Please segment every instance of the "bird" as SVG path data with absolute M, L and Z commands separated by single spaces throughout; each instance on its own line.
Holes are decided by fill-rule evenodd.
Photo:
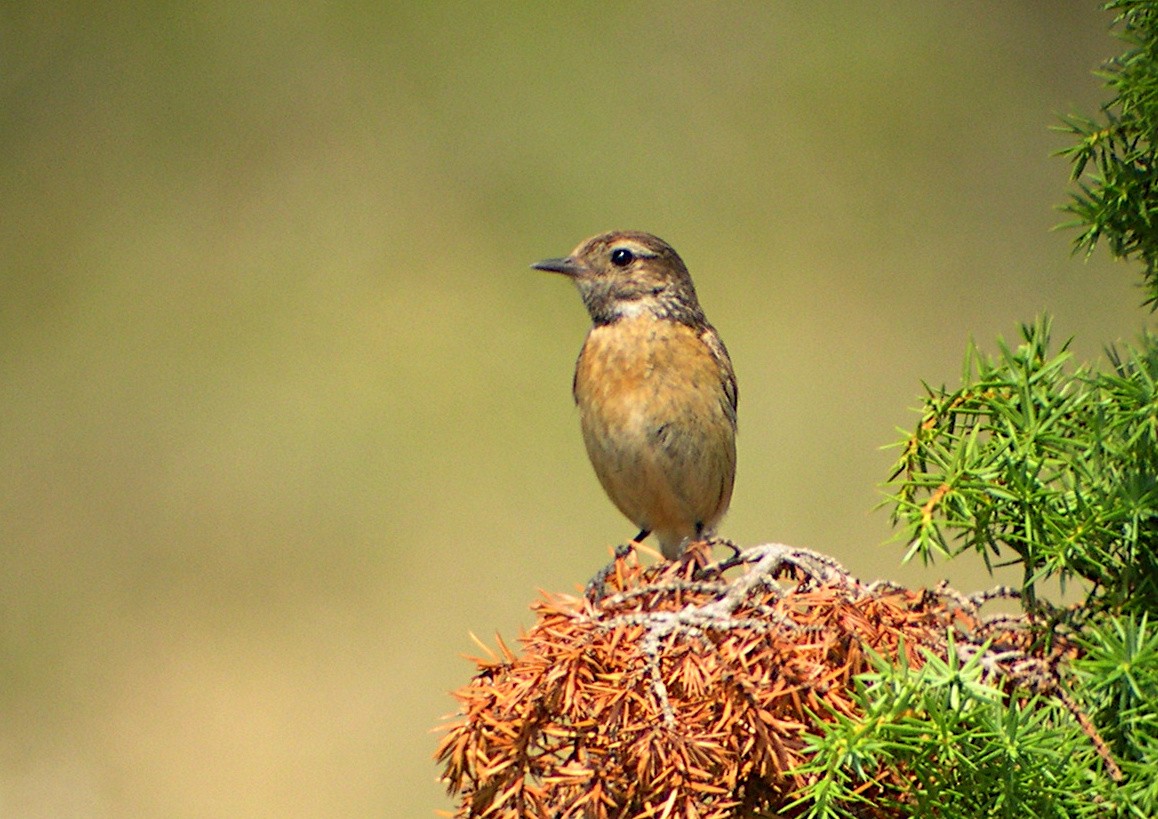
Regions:
M 638 231 L 612 231 L 583 240 L 567 257 L 544 259 L 531 267 L 563 275 L 575 283 L 592 322 L 575 366 L 573 390 L 586 450 L 595 472 L 611 502 L 640 530 L 632 541 L 637 544 L 654 532 L 666 560 L 679 560 L 689 543 L 710 537 L 730 505 L 735 478 L 738 389 L 733 365 L 721 337 L 705 316 L 686 265 L 671 245 L 654 235 Z

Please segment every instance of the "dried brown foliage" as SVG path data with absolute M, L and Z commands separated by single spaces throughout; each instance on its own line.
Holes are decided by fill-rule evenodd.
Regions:
M 983 641 L 1000 635 L 1004 650 L 991 656 L 993 672 L 1039 689 L 1050 687 L 1048 666 L 1028 653 L 1032 641 L 1021 617 L 984 621 L 977 611 L 980 602 L 946 590 L 920 591 L 860 583 L 829 558 L 806 550 L 774 545 L 747 550 L 739 558 L 708 565 L 706 550 L 689 561 L 641 566 L 633 554 L 621 554 L 585 598 L 551 595 L 533 605 L 538 621 L 522 639 L 521 655 L 500 644 L 502 656 L 478 661 L 478 675 L 455 694 L 461 705 L 437 750 L 449 790 L 460 797 L 457 817 L 735 817 L 767 815 L 786 808 L 805 780 L 793 770 L 806 760 L 805 735 L 830 714 L 858 715 L 851 693 L 853 676 L 869 669 L 866 650 L 920 667 L 924 648 L 944 657 L 950 631 L 959 647 L 993 652 Z M 897 771 L 880 770 L 865 778 L 866 806 L 885 791 L 895 801 L 907 784 Z M 896 815 L 883 807 L 866 809 L 865 816 Z M 778 815 L 799 815 L 803 805 Z

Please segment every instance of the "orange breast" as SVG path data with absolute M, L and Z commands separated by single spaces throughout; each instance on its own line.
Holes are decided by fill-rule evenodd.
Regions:
M 735 470 L 734 419 L 721 376 L 721 368 L 696 329 L 671 321 L 642 316 L 591 329 L 577 364 L 574 388 L 587 450 L 600 481 L 612 501 L 635 525 L 657 532 L 666 554 L 670 545 L 709 528 L 724 514 L 730 499 Z

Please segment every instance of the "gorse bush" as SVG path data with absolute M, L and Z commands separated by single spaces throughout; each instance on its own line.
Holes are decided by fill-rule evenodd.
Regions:
M 954 390 L 929 390 L 917 430 L 905 438 L 893 488 L 893 518 L 903 526 L 910 542 L 909 556 L 918 555 L 927 561 L 975 550 L 990 564 L 1008 557 L 1024 567 L 1023 594 L 1032 605 L 1039 582 L 1051 577 L 1088 580 L 1088 605 L 1118 611 L 1151 612 L 1158 610 L 1158 343 L 1147 333 L 1137 345 L 1110 352 L 1111 368 L 1105 372 L 1074 366 L 1065 345 L 1051 351 L 1050 320 L 1042 319 L 1022 329 L 1023 343 L 1015 348 L 1000 343 L 998 356 L 989 357 L 970 345 L 960 387 Z
M 1075 218 L 1062 226 L 1080 229 L 1074 249 L 1088 253 L 1104 238 L 1114 257 L 1135 258 L 1142 263 L 1143 282 L 1151 308 L 1158 304 L 1158 164 L 1158 6 L 1150 0 L 1119 0 L 1104 7 L 1117 12 L 1118 35 L 1129 47 L 1125 53 L 1107 63 L 1099 74 L 1113 94 L 1097 118 L 1079 115 L 1068 115 L 1059 129 L 1079 138 L 1073 146 L 1060 153 L 1072 160 L 1072 179 L 1079 187 L 1063 210 Z
M 891 729 L 888 748 L 894 762 L 914 772 L 913 815 L 974 816 L 1156 816 L 1158 809 L 1158 638 L 1154 623 L 1158 604 L 1158 338 L 1143 330 L 1135 342 L 1110 344 L 1103 366 L 1076 365 L 1065 344 L 1054 344 L 1048 316 L 1022 327 L 1018 345 L 997 344 L 996 356 L 969 345 L 958 387 L 927 390 L 916 429 L 900 442 L 902 453 L 888 488 L 890 511 L 908 547 L 906 557 L 928 561 L 975 553 L 987 562 L 1022 565 L 1021 596 L 1029 615 L 1043 624 L 1041 640 L 1071 639 L 1077 650 L 1059 667 L 1064 690 L 1042 707 L 1027 709 L 1024 696 L 997 700 L 974 685 L 961 687 L 963 707 L 938 715 L 934 693 L 945 683 L 886 668 L 863 687 L 866 713 L 887 709 L 899 690 L 923 705 L 906 711 L 901 723 L 923 726 L 915 734 Z M 1076 228 L 1075 251 L 1090 253 L 1102 240 L 1115 257 L 1140 263 L 1146 305 L 1158 304 L 1158 1 L 1125 0 L 1106 4 L 1128 49 L 1098 72 L 1113 94 L 1097 117 L 1068 116 L 1061 127 L 1078 141 L 1060 154 L 1070 159 L 1076 191 L 1062 210 L 1074 218 L 1062 227 Z M 1040 583 L 1051 578 L 1080 585 L 1084 602 L 1065 610 L 1050 609 L 1038 596 Z M 923 777 L 919 754 L 944 752 L 946 735 L 954 740 L 942 774 Z M 1084 722 L 1095 731 L 1096 742 L 1083 744 L 1076 728 Z M 843 802 L 817 815 L 857 815 Z

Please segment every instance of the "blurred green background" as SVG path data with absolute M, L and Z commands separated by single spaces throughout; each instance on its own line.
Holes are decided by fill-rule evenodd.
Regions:
M 633 530 L 604 497 L 586 461 L 568 388 L 588 318 L 570 285 L 527 267 L 610 227 L 650 230 L 671 241 L 690 265 L 706 310 L 729 344 L 740 379 L 740 474 L 725 534 L 747 544 L 776 540 L 825 550 L 862 576 L 922 584 L 948 577 L 965 590 L 991 584 L 973 560 L 928 569 L 901 565 L 884 512 L 872 511 L 896 453 L 878 449 L 912 424 L 921 381 L 954 383 L 970 335 L 988 349 L 1046 308 L 1083 359 L 1147 322 L 1129 267 L 1070 258 L 1070 234 L 1050 232 L 1066 190 L 1065 138 L 1047 129 L 1063 111 L 1094 111 L 1105 94 L 1090 71 L 1121 48 L 1094 2 L 947 2 L 530 4 L 394 3 L 3 3 L 0 16 L 0 814 L 13 817 L 424 816 L 449 805 L 435 779 L 433 728 L 469 675 L 470 633 L 515 637 L 539 588 L 573 592 Z

